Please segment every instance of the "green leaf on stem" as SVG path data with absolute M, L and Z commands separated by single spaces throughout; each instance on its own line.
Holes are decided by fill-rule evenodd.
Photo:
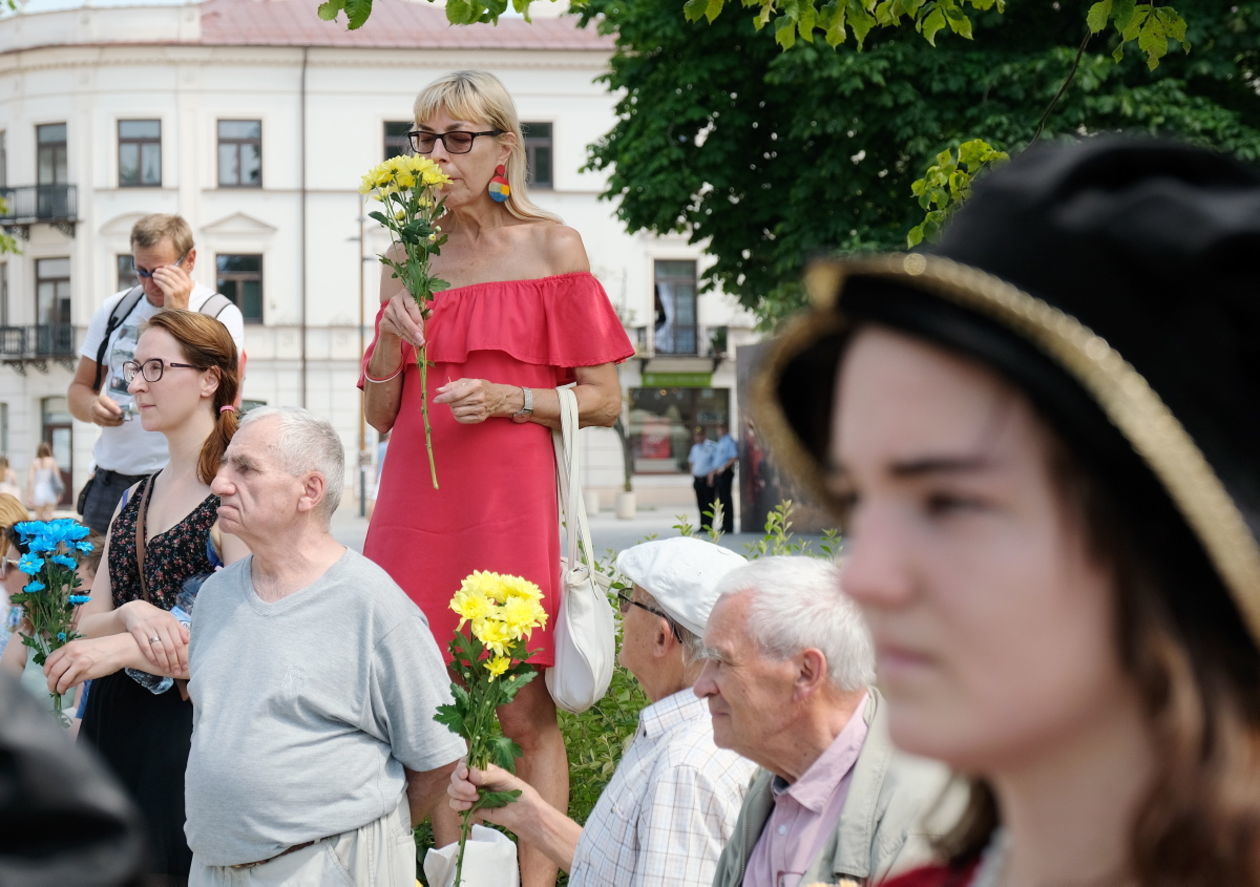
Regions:
M 522 793 L 520 790 L 499 790 L 497 791 L 485 791 L 480 794 L 474 809 L 491 809 L 505 806 L 520 797 Z

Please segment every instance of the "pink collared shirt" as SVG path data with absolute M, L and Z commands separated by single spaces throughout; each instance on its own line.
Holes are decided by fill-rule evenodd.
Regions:
M 839 822 L 849 789 L 852 771 L 867 735 L 867 725 L 863 717 L 868 699 L 865 694 L 849 720 L 831 744 L 795 783 L 788 783 L 777 776 L 773 781 L 774 807 L 751 854 L 745 873 L 742 887 L 798 887 L 804 873 L 823 848 Z

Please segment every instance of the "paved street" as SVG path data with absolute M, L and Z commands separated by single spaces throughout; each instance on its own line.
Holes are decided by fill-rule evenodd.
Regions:
M 675 524 L 680 514 L 694 524 L 696 517 L 693 506 L 667 506 L 640 507 L 635 518 L 628 520 L 618 520 L 611 510 L 602 511 L 590 520 L 592 539 L 597 553 L 602 555 L 608 548 L 617 551 L 652 537 L 665 537 L 676 535 Z M 361 551 L 367 528 L 367 520 L 358 516 L 356 503 L 347 500 L 333 518 L 333 535 L 344 544 Z M 746 545 L 760 538 L 759 534 L 736 533 L 719 539 L 721 544 L 741 554 L 746 554 Z

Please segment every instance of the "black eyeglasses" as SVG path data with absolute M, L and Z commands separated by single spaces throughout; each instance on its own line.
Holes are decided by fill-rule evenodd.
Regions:
M 137 277 L 143 279 L 147 279 L 152 278 L 153 274 L 159 268 L 149 269 L 141 268 L 133 264 L 133 270 Z M 187 259 L 187 252 L 172 264 L 176 266 L 182 265 L 183 261 Z
M 437 141 L 441 140 L 446 151 L 451 154 L 462 154 L 467 153 L 472 149 L 475 139 L 480 136 L 496 136 L 504 134 L 505 130 L 497 129 L 474 132 L 454 130 L 443 133 L 437 133 L 419 130 L 409 131 L 408 135 L 412 149 L 418 154 L 428 154 L 432 152 Z
M 635 606 L 666 620 L 675 639 L 681 643 L 682 639 L 679 627 L 669 615 L 662 611 L 635 600 L 623 589 L 618 589 L 617 594 L 620 612 L 625 615 L 631 606 Z
M 134 360 L 129 360 L 123 363 L 122 368 L 123 379 L 128 386 L 139 373 L 148 383 L 157 383 L 163 376 L 165 368 L 189 368 L 200 370 L 205 369 L 192 364 L 173 362 L 167 362 L 160 358 L 155 357 L 140 363 Z

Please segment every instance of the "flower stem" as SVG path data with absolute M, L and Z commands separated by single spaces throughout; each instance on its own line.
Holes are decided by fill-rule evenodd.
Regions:
M 458 849 L 455 875 L 453 887 L 460 887 L 462 880 L 462 873 L 466 843 L 471 829 L 471 818 L 474 808 L 471 808 L 461 814 L 461 830 Z
M 417 350 L 417 362 L 420 375 L 421 401 L 421 409 L 425 440 L 425 444 L 433 489 L 439 489 L 439 485 L 436 470 L 431 428 L 428 409 L 427 374 L 428 361 L 426 356 L 427 346 L 420 346 Z

